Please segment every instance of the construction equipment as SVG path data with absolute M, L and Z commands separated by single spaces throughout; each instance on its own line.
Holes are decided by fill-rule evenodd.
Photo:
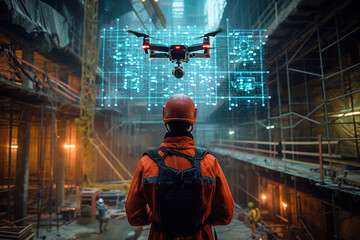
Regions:
M 81 135 L 82 148 L 84 163 L 84 187 L 107 189 L 122 189 L 127 192 L 130 187 L 132 176 L 128 170 L 123 165 L 98 137 L 95 137 L 94 127 L 95 109 L 95 90 L 96 70 L 98 63 L 99 48 L 98 15 L 98 10 L 99 0 L 84 0 L 84 7 L 83 37 L 82 48 L 82 64 L 81 87 L 80 118 L 76 120 L 79 124 Z M 108 184 L 100 185 L 96 184 L 96 174 L 95 170 L 96 166 L 95 151 L 98 151 L 105 161 L 121 180 L 123 184 Z M 100 146 L 104 146 L 105 149 L 127 174 L 130 179 L 125 180 L 102 151 L 101 151 Z M 80 204 L 83 204 L 82 200 Z

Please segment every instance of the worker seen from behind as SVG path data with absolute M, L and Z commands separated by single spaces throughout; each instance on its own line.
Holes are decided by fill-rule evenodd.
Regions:
M 101 198 L 99 198 L 99 199 L 96 206 L 97 213 L 96 218 L 98 220 L 99 224 L 99 229 L 100 233 L 102 233 L 104 228 L 104 230 L 106 230 L 109 218 L 108 219 L 107 209 L 103 199 Z
M 256 232 L 257 222 L 259 221 L 260 217 L 260 212 L 259 208 L 255 208 L 254 210 L 254 204 L 251 202 L 248 203 L 249 211 L 249 218 L 251 226 L 252 232 L 252 239 L 256 239 Z
M 197 116 L 197 109 L 190 97 L 182 94 L 177 94 L 170 97 L 163 109 L 163 120 L 168 131 L 159 149 L 147 151 L 141 159 L 135 172 L 125 205 L 127 217 L 130 224 L 134 226 L 139 226 L 151 224 L 149 239 L 163 240 L 172 239 L 213 239 L 211 226 L 229 224 L 234 214 L 234 202 L 227 182 L 217 159 L 204 150 L 195 147 L 194 141 L 191 131 Z

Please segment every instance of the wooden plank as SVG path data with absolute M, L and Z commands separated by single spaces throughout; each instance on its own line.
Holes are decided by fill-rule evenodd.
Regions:
M 299 155 L 310 156 L 319 156 L 319 153 L 314 152 L 310 152 L 294 151 L 286 150 L 282 150 L 282 153 L 286 153 Z M 335 154 L 331 154 L 331 155 L 327 153 L 323 153 L 322 156 L 327 157 L 331 157 L 329 156 L 336 158 L 341 158 L 342 156 L 343 155 Z
M 32 233 L 32 226 L 31 224 L 25 227 L 0 227 L 0 238 L 11 239 L 22 239 L 25 237 L 26 237 Z
M 294 142 L 285 141 L 281 142 L 282 144 L 287 145 L 317 145 L 320 143 L 317 141 L 312 141 L 298 142 Z M 338 141 L 322 141 L 322 144 L 329 144 L 327 143 L 333 144 L 337 144 L 340 142 Z
M 310 166 L 319 167 L 319 164 L 311 163 L 300 161 L 289 159 L 285 158 L 281 159 L 286 162 L 288 162 L 300 164 Z M 280 166 L 280 163 L 279 164 Z
M 35 235 L 35 233 L 33 233 L 26 238 L 23 240 L 30 240 L 34 239 Z

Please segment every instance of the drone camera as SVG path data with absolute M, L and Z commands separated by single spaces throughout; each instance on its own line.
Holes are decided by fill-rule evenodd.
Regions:
M 176 77 L 177 78 L 181 78 L 185 73 L 182 67 L 178 66 L 174 68 L 172 72 L 172 75 Z

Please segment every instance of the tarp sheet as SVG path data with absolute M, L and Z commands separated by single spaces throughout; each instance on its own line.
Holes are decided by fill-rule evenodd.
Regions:
M 69 44 L 69 24 L 66 18 L 59 13 L 54 9 L 45 3 L 44 3 L 39 0 L 5 0 L 5 4 L 6 3 L 11 13 L 11 20 L 13 24 L 17 24 L 25 29 L 27 33 L 32 34 L 40 34 L 45 37 L 50 46 L 54 44 L 59 47 L 63 48 Z

